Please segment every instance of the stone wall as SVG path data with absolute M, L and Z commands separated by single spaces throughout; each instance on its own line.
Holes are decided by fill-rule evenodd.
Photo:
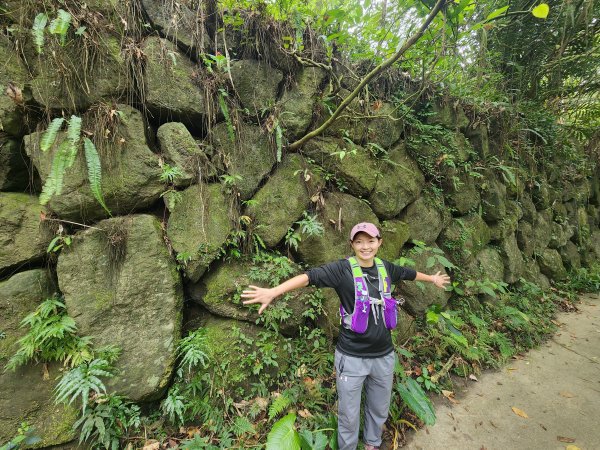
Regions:
M 289 255 L 296 263 L 314 266 L 349 255 L 348 232 L 355 223 L 369 220 L 382 228 L 385 240 L 380 254 L 387 259 L 410 258 L 421 272 L 446 271 L 439 259 L 427 268 L 431 256 L 442 255 L 457 266 L 464 278 L 514 284 L 523 278 L 544 287 L 567 277 L 567 271 L 600 261 L 600 170 L 565 181 L 537 167 L 525 176 L 515 167 L 512 179 L 501 166 L 487 163 L 507 158 L 498 144 L 507 130 L 486 124 L 493 123 L 440 96 L 414 107 L 429 112 L 423 120 L 443 131 L 443 138 L 432 141 L 413 139 L 393 103 L 384 99 L 365 105 L 354 101 L 362 119 L 346 116 L 296 152 L 287 152 L 284 146 L 326 119 L 323 104 L 330 86 L 327 72 L 313 67 L 300 67 L 290 56 L 274 51 L 267 57 L 251 53 L 235 29 L 227 29 L 230 63 L 201 64 L 197 52 L 224 53 L 223 42 L 202 38 L 190 23 L 192 11 L 179 8 L 181 29 L 171 30 L 162 2 L 146 0 L 141 3 L 151 29 L 129 39 L 117 39 L 124 30 L 113 2 L 96 2 L 109 31 L 97 36 L 99 58 L 84 70 L 90 85 L 65 83 L 64 73 L 51 69 L 52 51 L 77 65 L 73 47 L 84 37 L 69 34 L 73 45 L 64 48 L 49 40 L 45 54 L 37 55 L 30 38 L 21 49 L 4 36 L 0 36 L 0 202 L 0 330 L 7 336 L 0 343 L 0 363 L 5 363 L 24 331 L 17 323 L 48 295 L 60 292 L 82 335 L 88 335 L 98 344 L 117 344 L 123 352 L 118 364 L 121 371 L 108 387 L 138 401 L 155 400 L 165 393 L 173 371 L 175 345 L 182 332 L 184 315 L 209 328 L 214 356 L 235 361 L 226 330 L 237 322 L 256 334 L 256 311 L 239 305 L 239 290 L 250 282 L 251 261 L 226 259 L 226 255 L 263 243 L 265 250 Z M 19 405 L 10 415 L 0 414 L 0 442 L 11 438 L 22 419 L 43 431 L 43 445 L 53 445 L 73 439 L 68 427 L 76 419 L 73 411 L 54 407 L 49 399 L 52 388 L 42 377 L 41 367 L 31 365 L 16 374 L 0 375 L 0 405 Z M 112 218 L 96 201 L 88 183 L 83 151 L 65 173 L 62 191 L 43 208 L 37 201 L 41 186 L 47 181 L 55 153 L 67 136 L 61 131 L 53 148 L 41 152 L 40 140 L 49 118 L 77 114 L 84 119 L 84 132 L 96 142 L 101 157 L 103 194 Z M 421 315 L 432 303 L 446 305 L 449 293 L 407 282 L 397 288 L 407 301 L 401 328 L 410 333 L 410 318 Z M 301 235 L 296 249 L 285 244 L 289 230 L 297 230 L 306 213 L 316 216 L 323 227 L 322 236 Z M 282 335 L 293 336 L 303 323 L 303 292 L 287 300 L 294 316 L 281 327 Z M 317 322 L 335 337 L 337 300 L 325 292 L 327 315 Z M 60 227 L 75 237 L 55 258 L 45 251 Z M 139 50 L 143 65 L 130 67 L 131 55 Z M 16 11 L 3 20 L 27 24 Z M 425 250 L 415 247 L 414 240 L 425 242 Z M 164 174 L 176 167 L 172 179 Z M 8 95 L 17 88 L 21 96 Z

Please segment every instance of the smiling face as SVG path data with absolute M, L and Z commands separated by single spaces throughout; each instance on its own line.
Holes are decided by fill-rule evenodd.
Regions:
M 371 267 L 373 264 L 373 260 L 376 255 L 378 250 L 382 243 L 382 238 L 373 237 L 363 232 L 355 234 L 354 239 L 351 243 L 354 252 L 360 266 L 365 267 Z

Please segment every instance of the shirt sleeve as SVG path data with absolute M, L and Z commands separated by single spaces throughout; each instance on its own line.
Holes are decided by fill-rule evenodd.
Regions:
M 402 280 L 407 280 L 411 281 L 415 280 L 417 272 L 414 269 L 397 265 L 387 261 L 384 262 L 392 283 Z
M 318 267 L 309 269 L 306 273 L 309 279 L 309 285 L 321 288 L 329 287 L 332 288 L 339 286 L 344 276 L 344 264 L 348 264 L 347 261 L 341 259 Z

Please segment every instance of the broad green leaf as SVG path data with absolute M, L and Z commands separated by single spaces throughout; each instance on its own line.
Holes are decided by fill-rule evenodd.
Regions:
M 502 7 L 497 9 L 489 14 L 486 18 L 485 21 L 489 21 L 501 15 L 507 11 L 509 7 L 509 5 Z
M 411 378 L 407 378 L 401 382 L 397 382 L 396 387 L 402 399 L 411 410 L 427 425 L 431 425 L 435 424 L 436 418 L 433 406 L 430 400 L 417 381 Z
M 288 414 L 274 424 L 267 437 L 266 450 L 300 450 L 300 438 L 295 429 L 296 414 Z
M 537 6 L 531 11 L 534 17 L 542 19 L 546 19 L 548 15 L 550 10 L 549 5 L 545 3 L 542 3 Z

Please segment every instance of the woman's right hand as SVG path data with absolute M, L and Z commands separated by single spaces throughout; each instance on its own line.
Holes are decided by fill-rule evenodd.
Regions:
M 260 303 L 261 305 L 258 312 L 260 314 L 268 307 L 277 295 L 275 293 L 273 288 L 262 288 L 254 285 L 250 285 L 247 289 L 242 292 L 241 297 L 248 300 L 243 301 L 243 305 L 247 305 Z

